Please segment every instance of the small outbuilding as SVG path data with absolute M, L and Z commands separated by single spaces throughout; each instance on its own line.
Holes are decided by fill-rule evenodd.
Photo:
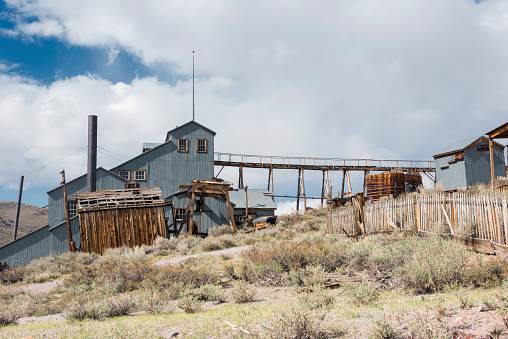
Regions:
M 482 135 L 481 137 L 464 140 L 450 145 L 434 156 L 436 169 L 436 182 L 442 185 L 445 191 L 450 191 L 468 187 L 477 184 L 487 184 L 491 182 L 491 165 L 489 147 L 489 139 Z M 504 146 L 496 142 L 492 142 L 493 166 L 495 177 L 506 175 L 505 167 Z

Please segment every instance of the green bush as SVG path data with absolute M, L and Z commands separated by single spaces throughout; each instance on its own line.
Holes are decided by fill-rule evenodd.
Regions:
M 476 261 L 469 262 L 464 271 L 464 282 L 475 287 L 491 288 L 500 286 L 506 278 L 508 274 L 508 262 L 503 258 L 498 257 L 485 259 L 478 257 Z
M 373 303 L 378 300 L 379 296 L 379 292 L 376 287 L 372 282 L 365 281 L 360 284 L 353 284 L 349 286 L 349 290 L 351 294 L 353 303 L 359 306 L 362 305 L 369 305 Z
M 403 283 L 407 287 L 412 289 L 417 293 L 433 293 L 442 290 L 444 287 L 457 285 L 462 283 L 464 270 L 471 255 L 464 247 L 454 242 L 437 237 L 430 236 L 425 238 L 409 237 L 399 242 L 398 246 L 403 246 L 407 251 L 403 266 L 394 269 L 394 273 Z
M 200 246 L 201 250 L 206 252 L 209 251 L 219 250 L 223 248 L 221 243 L 219 240 L 219 239 L 212 237 L 206 237 L 200 244 Z
M 233 286 L 231 291 L 233 298 L 236 303 L 246 303 L 254 301 L 256 297 L 256 291 L 252 286 L 247 283 L 243 281 L 237 281 L 233 283 Z
M 197 300 L 197 298 L 191 295 L 185 295 L 185 296 L 181 298 L 178 302 L 177 306 L 187 313 L 196 313 L 202 310 L 204 306 L 204 302 L 202 301 Z
M 97 320 L 112 317 L 126 315 L 133 311 L 135 304 L 131 296 L 124 294 L 117 295 L 104 299 L 100 296 L 90 297 L 80 297 L 72 300 L 66 312 L 66 318 L 69 320 L 76 320 L 93 319 Z

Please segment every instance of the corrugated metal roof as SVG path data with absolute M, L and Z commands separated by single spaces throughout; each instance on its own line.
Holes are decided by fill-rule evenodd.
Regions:
M 151 149 L 159 146 L 163 144 L 161 143 L 154 143 L 144 142 L 143 145 L 143 149 Z
M 254 209 L 254 208 L 261 209 L 276 209 L 273 197 L 265 195 L 265 193 L 270 193 L 266 190 L 260 189 L 247 189 L 248 207 Z M 235 204 L 235 209 L 245 209 L 245 189 L 237 189 L 229 192 L 231 202 Z
M 438 153 L 437 152 L 436 156 L 439 155 L 464 149 L 465 148 L 476 141 L 482 137 L 476 137 L 474 138 L 468 139 L 453 143 Z

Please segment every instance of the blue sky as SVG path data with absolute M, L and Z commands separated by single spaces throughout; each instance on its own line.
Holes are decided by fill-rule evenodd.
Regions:
M 16 201 L 19 175 L 27 174 L 23 202 L 40 206 L 47 204 L 46 191 L 59 184 L 59 171 L 65 169 L 70 179 L 82 174 L 86 165 L 86 119 L 89 114 L 99 115 L 99 143 L 105 150 L 99 154 L 99 166 L 109 168 L 139 153 L 143 142 L 162 142 L 167 131 L 189 120 L 192 112 L 192 50 L 196 50 L 196 120 L 216 131 L 216 151 L 253 154 L 346 158 L 401 159 L 429 159 L 448 144 L 480 135 L 505 122 L 508 100 L 508 4 L 501 0 L 415 0 L 315 1 L 294 1 L 289 8 L 284 1 L 258 1 L 255 5 L 227 0 L 218 5 L 204 1 L 168 2 L 149 0 L 127 4 L 119 0 L 78 2 L 58 0 L 0 0 L 0 124 L 0 200 Z M 297 173 L 275 172 L 276 186 L 280 194 L 295 194 Z M 254 171 L 246 174 L 247 186 L 254 188 L 266 187 L 267 172 Z M 309 194 L 320 195 L 321 173 L 310 174 L 306 178 Z M 237 172 L 224 170 L 224 178 L 237 183 Z M 335 194 L 340 186 L 339 174 L 331 178 Z M 361 190 L 362 177 L 354 177 L 354 190 Z

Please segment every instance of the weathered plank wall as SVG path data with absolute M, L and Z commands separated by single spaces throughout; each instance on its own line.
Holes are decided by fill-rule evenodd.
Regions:
M 114 209 L 87 211 L 80 211 L 79 216 L 81 247 L 81 251 L 92 253 L 103 254 L 105 249 L 119 247 L 123 246 L 132 247 L 144 245 L 152 245 L 154 241 L 158 236 L 163 237 L 167 237 L 164 215 L 164 210 L 163 206 L 152 206 L 148 207 L 118 209 Z

